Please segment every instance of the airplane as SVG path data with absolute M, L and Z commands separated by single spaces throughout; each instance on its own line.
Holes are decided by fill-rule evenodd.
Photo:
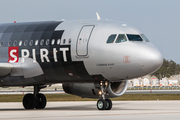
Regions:
M 97 13 L 97 20 L 72 20 L 52 21 L 15 23 L 0 24 L 0 87 L 27 86 L 34 86 L 33 94 L 26 94 L 24 97 L 22 102 L 25 109 L 44 109 L 47 103 L 45 95 L 39 92 L 40 90 L 50 85 L 57 83 L 62 83 L 64 91 L 67 93 L 79 96 L 83 98 L 97 98 L 97 110 L 110 110 L 112 107 L 112 102 L 110 98 L 118 97 L 124 94 L 127 88 L 128 80 L 131 79 L 147 75 L 154 72 L 160 68 L 163 62 L 163 57 L 159 51 L 146 37 L 146 36 L 134 27 L 128 24 L 122 22 L 109 20 L 101 20 Z

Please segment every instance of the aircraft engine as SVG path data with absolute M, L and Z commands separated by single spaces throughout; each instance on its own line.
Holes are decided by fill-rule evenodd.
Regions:
M 98 93 L 102 90 L 100 90 L 100 85 L 96 83 L 64 83 L 63 86 L 64 91 L 67 93 L 75 95 L 80 96 L 83 98 L 99 98 L 102 96 Z M 111 98 L 118 97 L 124 94 L 127 89 L 128 81 L 122 81 L 120 82 L 109 82 L 109 84 L 107 85 L 106 92 L 106 96 L 104 97 L 108 98 Z

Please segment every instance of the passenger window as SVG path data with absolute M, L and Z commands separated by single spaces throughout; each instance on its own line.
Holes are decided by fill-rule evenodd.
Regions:
M 8 46 L 11 46 L 12 42 L 10 40 L 8 43 Z
M 50 40 L 48 38 L 46 41 L 46 45 L 49 45 Z
M 118 43 L 127 41 L 125 34 L 119 34 L 117 40 L 116 38 L 116 43 Z
M 32 39 L 29 43 L 30 47 L 31 46 L 33 45 L 33 41 Z
M 28 42 L 28 40 L 25 40 L 24 42 L 24 46 L 27 46 Z
M 2 47 L 4 42 L 2 41 L 1 40 L 0 46 Z
M 22 44 L 22 41 L 19 41 L 19 46 L 23 45 Z
M 110 35 L 107 41 L 107 43 L 113 43 L 117 35 L 115 34 L 111 35 Z
M 71 44 L 71 37 L 69 40 L 69 44 Z
M 42 39 L 40 43 L 40 45 L 43 45 L 44 43 L 44 39 Z
M 55 40 L 54 38 L 51 42 L 51 45 L 54 45 L 55 41 Z
M 16 46 L 17 45 L 17 41 L 15 40 L 13 44 L 13 46 Z
M 60 39 L 57 40 L 57 45 L 61 44 L 60 43 Z
M 143 40 L 140 35 L 135 35 L 127 34 L 127 36 L 130 42 L 131 41 L 143 41 Z
M 35 43 L 36 47 L 38 44 L 38 40 L 36 40 Z
M 66 39 L 64 39 L 63 42 L 64 45 L 66 43 Z

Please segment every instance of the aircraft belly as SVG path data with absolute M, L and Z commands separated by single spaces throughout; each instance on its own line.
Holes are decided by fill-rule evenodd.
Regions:
M 58 63 L 44 63 L 40 65 L 46 66 L 43 70 L 45 74 L 45 76 L 47 80 L 47 82 L 76 82 L 74 81 L 79 82 L 89 82 L 94 80 L 87 72 L 84 65 L 83 61 L 73 61 L 75 62 Z
M 0 87 L 1 85 L 1 87 L 5 86 L 3 87 L 8 86 L 32 86 L 38 84 L 36 85 L 41 84 L 46 84 L 45 77 L 42 75 L 32 78 L 25 78 L 22 76 L 13 76 L 7 75 L 9 76 L 1 77 Z

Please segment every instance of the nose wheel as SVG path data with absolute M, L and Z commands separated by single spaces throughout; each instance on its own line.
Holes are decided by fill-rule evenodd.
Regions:
M 106 107 L 105 110 L 111 110 L 112 106 L 112 101 L 109 99 L 105 99 L 106 103 Z
M 97 106 L 98 110 L 111 110 L 112 106 L 112 101 L 109 99 L 104 99 L 106 100 L 102 99 L 99 99 L 97 102 Z
M 105 100 L 101 99 L 100 98 L 97 102 L 97 108 L 100 110 L 105 110 L 107 104 Z

